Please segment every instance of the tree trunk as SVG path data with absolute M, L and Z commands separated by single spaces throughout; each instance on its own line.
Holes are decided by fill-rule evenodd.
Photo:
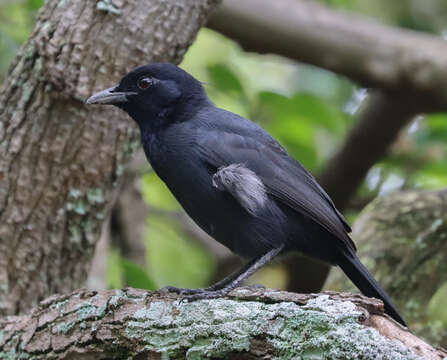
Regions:
M 166 61 L 178 63 L 218 0 L 167 1 L 163 0 L 139 1 L 135 0 L 69 1 L 47 0 L 39 15 L 32 35 L 14 62 L 0 94 L 0 314 L 17 314 L 30 307 L 45 297 L 56 292 L 69 292 L 83 284 L 86 278 L 95 244 L 116 193 L 125 164 L 139 143 L 136 127 L 127 116 L 113 108 L 86 108 L 82 102 L 92 92 L 112 85 L 129 70 L 144 63 Z
M 44 301 L 28 315 L 11 317 L 0 320 L 0 358 L 49 359 L 198 359 L 213 358 L 236 359 L 317 359 L 346 360 L 353 359 L 376 360 L 423 359 L 442 360 L 447 354 L 444 350 L 434 348 L 419 339 L 383 314 L 383 305 L 379 300 L 366 298 L 359 295 L 333 293 L 304 295 L 263 289 L 239 288 L 231 293 L 231 298 L 198 301 L 191 303 L 183 303 L 173 293 L 149 292 L 129 288 L 124 290 L 114 290 L 98 292 L 80 290 L 68 295 L 52 297 Z

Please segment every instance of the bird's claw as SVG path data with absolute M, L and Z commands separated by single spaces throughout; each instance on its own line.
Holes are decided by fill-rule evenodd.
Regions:
M 223 289 L 222 290 L 218 290 L 212 291 L 202 290 L 204 291 L 195 294 L 191 294 L 184 297 L 183 297 L 182 301 L 185 302 L 193 302 L 198 300 L 211 299 L 220 298 L 225 296 L 228 292 Z
M 183 288 L 179 288 L 172 286 L 166 286 L 162 288 L 161 287 L 160 291 L 165 292 L 171 292 L 176 293 L 180 295 L 191 295 L 198 294 L 204 291 L 203 289 L 199 289 Z

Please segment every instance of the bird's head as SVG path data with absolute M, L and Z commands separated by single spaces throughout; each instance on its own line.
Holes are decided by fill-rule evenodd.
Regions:
M 85 104 L 103 104 L 114 105 L 126 111 L 141 127 L 150 131 L 167 126 L 174 122 L 184 121 L 190 115 L 204 104 L 209 102 L 200 82 L 185 71 L 170 63 L 158 63 L 138 67 L 122 78 L 118 85 L 109 88 L 92 95 Z

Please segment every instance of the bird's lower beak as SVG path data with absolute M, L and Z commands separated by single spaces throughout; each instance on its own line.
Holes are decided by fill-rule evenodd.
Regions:
M 85 104 L 115 104 L 122 103 L 128 101 L 127 95 L 134 95 L 137 93 L 131 92 L 119 92 L 115 91 L 118 86 L 115 86 L 96 93 L 86 100 Z

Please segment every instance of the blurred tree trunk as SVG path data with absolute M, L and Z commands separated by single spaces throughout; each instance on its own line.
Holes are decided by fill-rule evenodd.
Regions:
M 148 209 L 143 199 L 141 188 L 141 174 L 145 171 L 152 171 L 147 161 L 142 149 L 136 152 L 125 173 L 122 186 L 120 190 L 120 194 L 111 213 L 110 234 L 111 243 L 119 249 L 122 256 L 142 266 L 146 266 L 146 253 L 144 241 L 145 227 L 148 216 Z
M 361 259 L 374 275 L 381 285 L 385 288 L 404 316 L 412 329 L 419 335 L 443 346 L 447 346 L 447 314 L 445 296 L 439 293 L 437 308 L 431 311 L 437 311 L 436 315 L 430 314 L 429 304 L 439 291 L 447 286 L 447 206 L 447 189 L 436 191 L 407 191 L 377 198 L 361 212 L 353 227 L 353 237 L 356 241 Z M 326 288 L 341 290 L 350 290 L 354 289 L 350 281 L 339 271 L 334 270 L 328 280 Z
M 179 62 L 218 0 L 167 1 L 163 0 L 67 1 L 48 0 L 42 9 L 30 38 L 12 65 L 8 76 L 0 93 L 0 314 L 17 314 L 30 307 L 45 297 L 56 292 L 67 292 L 82 285 L 86 278 L 95 244 L 100 234 L 101 225 L 107 216 L 119 185 L 124 165 L 139 143 L 135 126 L 124 114 L 113 108 L 86 108 L 82 101 L 92 92 L 112 85 L 130 69 L 143 63 L 159 61 Z

